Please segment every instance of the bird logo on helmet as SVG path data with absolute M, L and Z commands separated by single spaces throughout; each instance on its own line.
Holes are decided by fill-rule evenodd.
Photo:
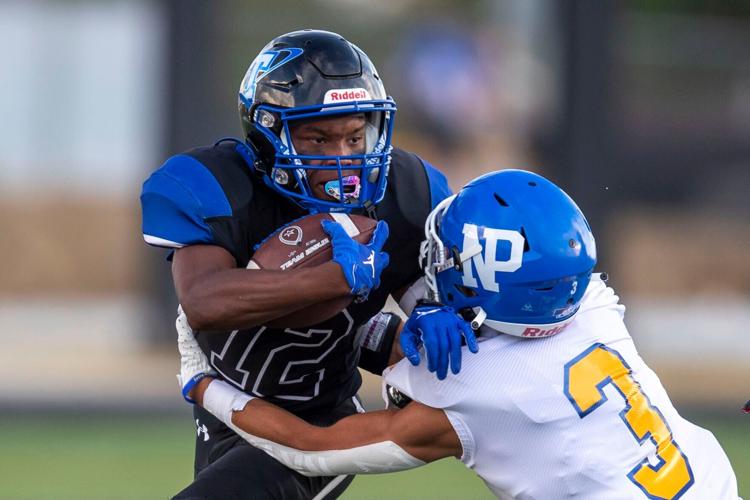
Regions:
M 254 165 L 268 186 L 311 212 L 349 212 L 356 209 L 369 209 L 381 201 L 385 193 L 388 170 L 391 159 L 391 137 L 396 104 L 386 93 L 376 69 L 366 54 L 338 34 L 317 30 L 303 30 L 285 34 L 271 41 L 252 62 L 240 86 L 239 99 L 239 112 L 246 140 L 255 160 Z M 311 120 L 344 115 L 362 113 L 365 117 L 365 150 L 360 154 L 341 156 L 298 154 L 291 139 L 290 125 L 299 120 Z M 337 197 L 326 200 L 315 198 L 307 174 L 313 169 L 333 170 L 338 172 L 339 189 L 331 190 Z M 347 189 L 344 170 L 357 170 L 360 181 L 358 190 Z
M 570 197 L 552 182 L 536 174 L 520 170 L 505 170 L 487 174 L 471 182 L 456 195 L 443 201 L 430 214 L 425 225 L 426 240 L 422 243 L 421 258 L 428 286 L 434 298 L 473 317 L 472 325 L 476 330 L 482 325 L 497 332 L 526 337 L 543 337 L 560 333 L 573 320 L 590 280 L 596 260 L 595 241 L 585 217 Z

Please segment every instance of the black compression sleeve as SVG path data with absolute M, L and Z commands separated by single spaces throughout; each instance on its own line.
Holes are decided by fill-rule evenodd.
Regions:
M 365 370 L 377 375 L 381 375 L 384 369 L 387 367 L 396 333 L 401 320 L 398 315 L 391 313 L 384 313 L 382 312 L 372 318 L 365 324 L 360 327 L 360 353 L 359 366 Z

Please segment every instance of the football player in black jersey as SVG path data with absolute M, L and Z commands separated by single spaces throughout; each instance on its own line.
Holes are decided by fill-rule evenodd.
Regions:
M 389 294 L 397 297 L 421 276 L 417 258 L 426 215 L 451 193 L 444 176 L 417 155 L 390 146 L 395 107 L 367 54 L 337 34 L 313 29 L 285 34 L 271 41 L 250 65 L 241 85 L 238 104 L 245 140 L 227 139 L 171 157 L 145 181 L 142 192 L 143 234 L 148 244 L 174 249 L 172 264 L 174 285 L 181 305 L 177 326 L 194 332 L 216 375 L 254 397 L 262 397 L 317 425 L 328 425 L 360 409 L 355 398 L 361 381 L 357 366 L 379 374 L 389 362 L 400 323 L 396 316 L 380 312 Z M 351 476 L 309 478 L 292 471 L 251 446 L 207 412 L 196 406 L 193 413 L 198 427 L 195 462 L 195 481 L 175 498 L 335 498 L 351 481 Z M 306 214 L 321 212 L 363 213 L 380 221 L 372 245 L 348 244 L 352 251 L 336 252 L 341 228 L 330 228 L 335 260 L 316 267 L 281 272 L 245 269 L 257 244 L 278 228 Z M 265 323 L 316 303 L 347 295 L 357 296 L 341 313 L 319 324 L 297 329 L 270 328 Z M 451 346 L 439 335 L 432 346 L 424 339 L 433 369 L 444 378 Z M 186 395 L 196 381 L 183 381 Z M 359 254 L 371 257 L 364 263 Z

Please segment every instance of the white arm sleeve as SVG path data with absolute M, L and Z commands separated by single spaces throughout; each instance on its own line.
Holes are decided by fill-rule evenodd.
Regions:
M 306 476 L 326 476 L 360 474 L 375 474 L 393 472 L 424 466 L 424 462 L 412 456 L 391 440 L 348 449 L 319 451 L 304 451 L 282 445 L 247 433 L 232 424 L 228 426 L 249 443 L 263 451 L 286 466 Z
M 210 412 L 249 443 L 265 452 L 288 467 L 306 476 L 324 476 L 358 474 L 372 474 L 392 472 L 414 468 L 426 463 L 412 456 L 391 440 L 343 450 L 305 451 L 282 445 L 250 434 L 237 427 L 231 420 L 232 413 L 244 409 L 247 403 L 254 398 L 219 380 L 213 380 L 204 393 L 203 407 Z

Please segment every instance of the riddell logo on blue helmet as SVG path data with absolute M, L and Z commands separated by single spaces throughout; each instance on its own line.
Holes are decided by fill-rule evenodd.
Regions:
M 546 337 L 555 335 L 565 330 L 570 323 L 571 322 L 566 322 L 566 323 L 552 327 L 553 328 L 546 329 L 531 327 L 526 327 L 521 336 L 526 337 Z

